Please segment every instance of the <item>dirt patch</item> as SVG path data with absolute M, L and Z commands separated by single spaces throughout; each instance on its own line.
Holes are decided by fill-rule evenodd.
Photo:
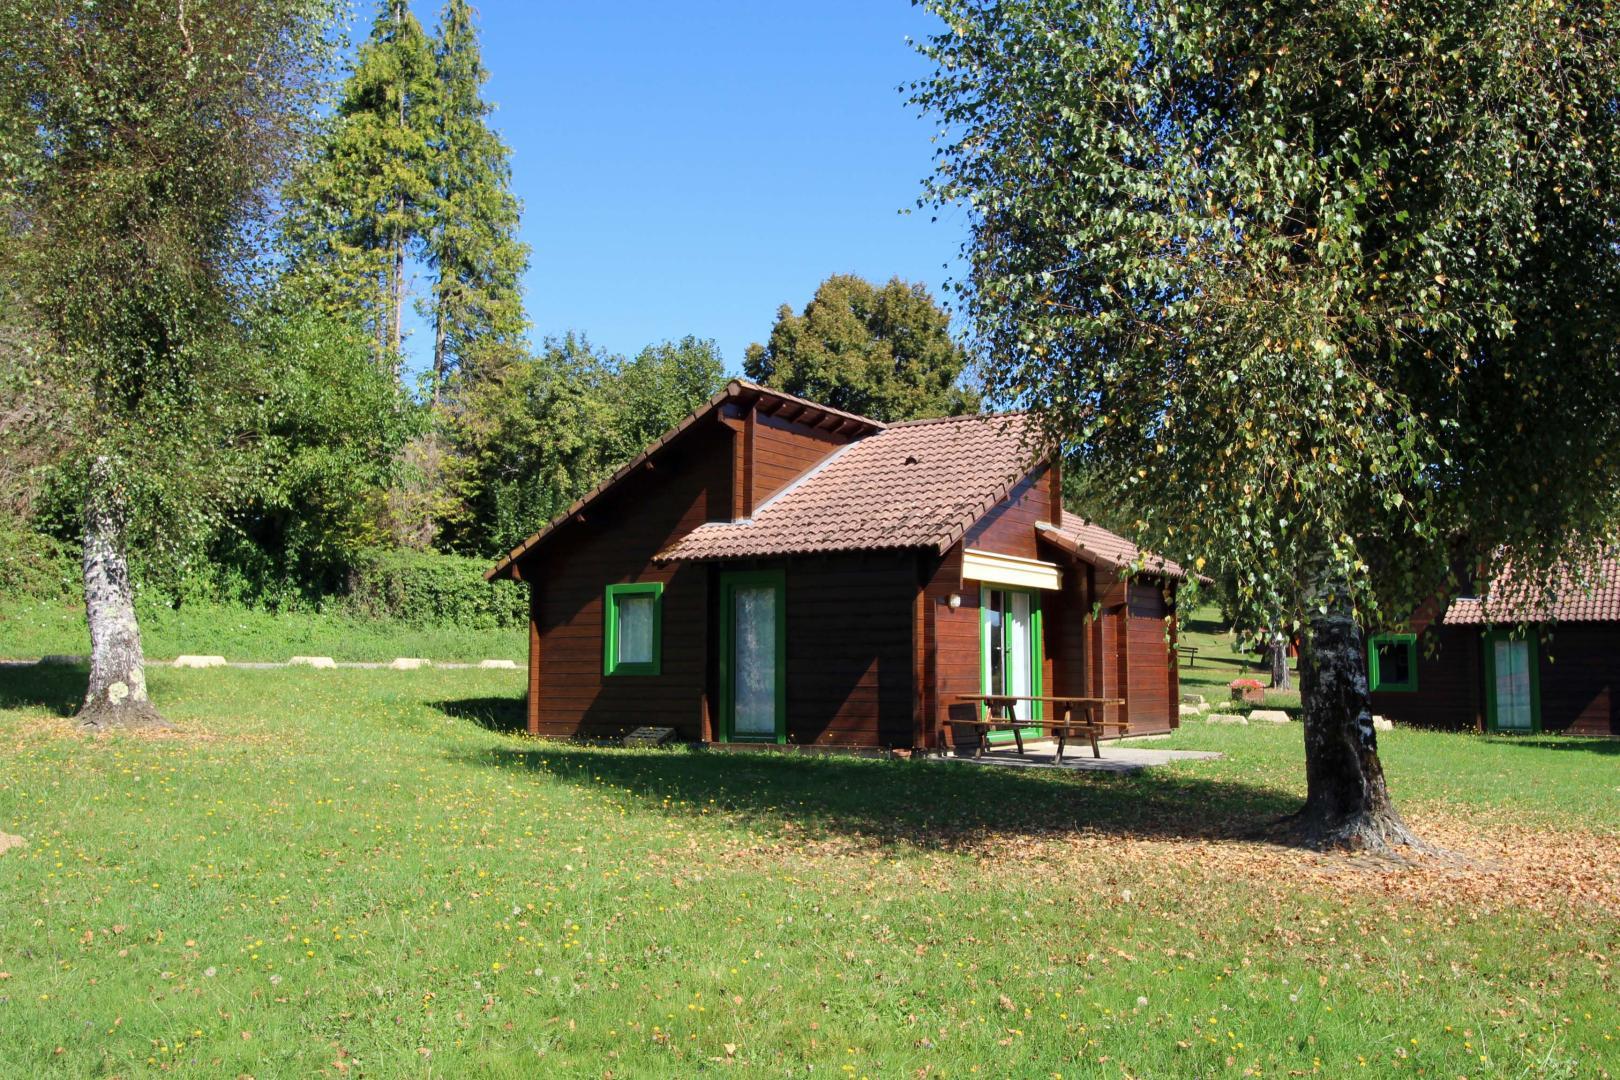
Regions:
M 951 855 L 969 855 L 988 873 L 1050 884 L 1114 880 L 1175 881 L 1191 895 L 1219 895 L 1224 884 L 1244 883 L 1287 904 L 1302 891 L 1329 897 L 1382 901 L 1412 911 L 1535 911 L 1551 917 L 1577 917 L 1613 923 L 1620 908 L 1620 837 L 1580 830 L 1538 829 L 1433 811 L 1406 815 L 1416 834 L 1443 850 L 1443 854 L 1415 856 L 1403 862 L 1373 856 L 1309 850 L 1256 840 L 1214 835 L 1206 837 L 1139 836 L 1107 830 L 1054 830 L 1046 834 L 977 832 L 949 846 Z M 823 865 L 881 860 L 887 844 L 869 837 L 790 836 L 774 842 L 741 846 L 727 857 L 756 864 L 787 861 Z
M 985 860 L 1023 863 L 1021 873 L 1033 862 L 1059 874 L 1077 873 L 1084 861 L 1094 873 L 1099 859 L 1175 873 L 1197 881 L 1237 880 L 1286 892 L 1303 888 L 1328 894 L 1383 898 L 1416 908 L 1469 906 L 1481 910 L 1535 910 L 1547 915 L 1600 914 L 1606 922 L 1620 909 L 1620 837 L 1580 830 L 1537 829 L 1428 812 L 1408 815 L 1415 833 L 1444 850 L 1441 854 L 1415 856 L 1404 862 L 1353 854 L 1312 851 L 1253 841 L 1226 839 L 1136 838 L 1082 833 L 1062 838 L 987 844 L 982 853 Z
M 23 846 L 27 843 L 23 837 L 3 832 L 0 832 L 0 856 L 13 848 Z

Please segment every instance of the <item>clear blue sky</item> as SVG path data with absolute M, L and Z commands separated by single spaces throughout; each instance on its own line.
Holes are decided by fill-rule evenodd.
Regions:
M 632 353 L 648 343 L 689 333 L 717 339 L 729 369 L 738 370 L 748 342 L 765 339 L 780 303 L 801 308 L 821 280 L 835 271 L 924 281 L 939 299 L 964 232 L 963 217 L 899 212 L 912 207 L 931 164 L 930 122 L 918 117 L 896 88 L 928 70 L 905 40 L 930 34 L 935 20 L 905 0 L 625 0 L 620 3 L 488 0 L 477 6 L 495 125 L 512 148 L 515 191 L 524 204 L 522 236 L 534 249 L 525 296 L 534 339 L 576 328 L 610 351 Z M 439 0 L 413 0 L 424 27 L 436 24 Z M 417 326 L 408 350 L 417 358 L 430 347 L 430 335 Z M 356 38 L 368 28 L 375 5 L 361 0 Z

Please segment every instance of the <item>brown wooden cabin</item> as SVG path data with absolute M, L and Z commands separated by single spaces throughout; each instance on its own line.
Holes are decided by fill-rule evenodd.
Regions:
M 682 739 L 924 749 L 936 746 L 958 695 L 997 692 L 1119 698 L 1107 718 L 1127 721 L 1132 732 L 1162 732 L 1178 724 L 1175 591 L 1185 573 L 1168 560 L 1148 559 L 1146 572 L 1128 573 L 1140 554 L 1129 541 L 1063 511 L 1056 458 L 1032 449 L 1033 426 L 1021 415 L 978 416 L 886 424 L 736 380 L 488 571 L 532 586 L 527 730 L 542 737 L 615 737 L 641 725 L 671 726 Z M 1026 703 L 1031 728 L 1043 726 L 1039 707 Z
M 1369 670 L 1374 712 L 1403 723 L 1456 730 L 1620 736 L 1620 560 L 1609 560 L 1596 575 L 1607 584 L 1589 591 L 1570 577 L 1550 600 L 1529 597 L 1511 582 L 1490 588 L 1488 601 L 1472 596 L 1427 606 L 1414 617 L 1408 633 L 1376 635 L 1369 638 Z

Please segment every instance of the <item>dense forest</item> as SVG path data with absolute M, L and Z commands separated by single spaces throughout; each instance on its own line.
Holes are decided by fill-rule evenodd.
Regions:
M 447 0 L 429 30 L 403 0 L 381 0 L 362 40 L 350 48 L 329 8 L 290 2 L 259 18 L 293 28 L 300 52 L 281 55 L 276 140 L 242 138 L 235 155 L 196 160 L 187 174 L 210 176 L 206 197 L 238 208 L 234 218 L 201 220 L 183 198 L 161 219 L 150 204 L 71 205 L 65 194 L 84 179 L 36 144 L 38 169 L 3 192 L 14 225 L 0 251 L 0 444 L 0 594 L 78 600 L 87 508 L 112 489 L 135 589 L 145 604 L 205 601 L 280 610 L 334 608 L 407 619 L 515 626 L 523 612 L 516 588 L 486 586 L 481 570 L 722 386 L 730 373 L 714 342 L 681 327 L 629 357 L 600 350 L 578 329 L 539 336 L 526 315 L 523 275 L 538 253 L 520 239 L 522 207 L 512 191 L 511 153 L 493 124 L 473 9 L 465 0 Z M 968 358 L 949 334 L 948 317 L 921 285 L 833 274 L 800 311 L 761 312 L 761 338 L 741 367 L 745 376 L 891 419 L 976 409 L 963 387 Z M 180 265 L 125 288 L 122 350 L 92 312 L 91 274 L 129 279 L 115 252 L 78 261 L 72 281 L 49 258 L 53 237 L 104 238 L 159 226 L 219 263 L 207 282 Z M 211 46 L 204 15 L 179 38 L 158 6 L 127 71 L 83 76 L 119 89 L 160 72 L 172 52 L 224 48 L 242 29 L 224 4 Z M 140 186 L 157 174 L 132 148 L 93 162 L 96 175 Z M 219 83 L 223 110 L 266 109 L 245 87 Z M 38 39 L 39 54 L 68 71 L 78 42 Z M 47 119 L 56 102 L 14 96 L 7 115 Z M 61 115 L 61 139 L 112 120 Z M 430 360 L 407 333 L 412 316 L 431 338 Z

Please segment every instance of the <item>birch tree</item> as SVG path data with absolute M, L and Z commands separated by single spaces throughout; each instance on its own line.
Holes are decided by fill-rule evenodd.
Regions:
M 157 533 L 190 530 L 201 510 L 186 497 L 202 474 L 196 463 L 231 437 L 225 419 L 238 400 L 230 366 L 244 354 L 229 345 L 241 299 L 259 279 L 257 256 L 274 189 L 302 136 L 327 65 L 331 9 L 321 0 L 16 0 L 0 6 L 0 262 L 39 342 L 29 355 L 62 411 L 53 421 L 72 438 L 81 465 L 84 593 L 92 646 L 90 678 L 79 718 L 90 727 L 162 722 L 148 696 L 128 558 L 132 528 Z
M 1399 624 L 1423 600 L 1446 596 L 1469 571 L 1488 581 L 1508 558 L 1522 579 L 1589 555 L 1616 539 L 1620 492 L 1620 86 L 1616 7 L 1515 1 L 929 0 L 945 28 L 921 47 L 936 67 L 911 98 L 938 126 L 937 168 L 923 202 L 965 210 L 971 229 L 962 304 L 985 354 L 991 396 L 1035 409 L 1052 433 L 1081 448 L 1093 484 L 1112 499 L 1145 546 L 1235 573 L 1239 624 L 1302 631 L 1307 803 L 1290 825 L 1306 842 L 1389 850 L 1417 842 L 1390 800 L 1369 710 L 1365 632 Z

